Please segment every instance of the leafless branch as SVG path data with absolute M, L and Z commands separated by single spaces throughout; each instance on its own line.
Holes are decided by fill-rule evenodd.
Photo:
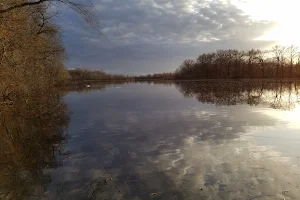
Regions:
M 7 7 L 9 8 L 0 9 L 0 14 L 3 14 L 11 11 L 17 9 L 29 6 L 38 5 L 43 3 L 47 1 L 52 1 L 50 0 L 40 0 L 32 2 L 27 2 L 21 3 L 13 6 Z
M 86 22 L 100 33 L 102 34 L 99 27 L 99 23 L 92 11 L 93 7 L 92 1 L 88 0 L 87 0 L 83 3 L 76 2 L 72 0 L 39 0 L 37 1 L 31 1 L 22 3 L 15 5 L 2 9 L 0 9 L 0 16 L 3 14 L 7 13 L 14 10 L 19 9 L 26 7 L 33 6 L 41 4 L 48 2 L 48 3 L 52 3 L 56 2 L 64 4 L 70 8 L 75 12 L 81 16 Z

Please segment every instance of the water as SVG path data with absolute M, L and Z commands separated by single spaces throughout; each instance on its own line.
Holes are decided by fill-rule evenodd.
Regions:
M 294 199 L 300 197 L 300 128 L 300 98 L 299 93 L 300 83 L 284 81 L 280 82 L 266 81 L 202 81 L 153 84 L 149 83 L 109 84 L 92 84 L 90 89 L 82 88 L 64 93 L 60 103 L 61 108 L 46 116 L 32 117 L 30 121 L 22 121 L 21 126 L 17 129 L 26 135 L 14 140 L 9 137 L 2 141 L 1 153 L 3 162 L 0 173 L 0 193 L 4 199 L 135 199 Z M 44 109 L 44 104 L 51 105 L 46 99 L 41 105 L 40 109 Z

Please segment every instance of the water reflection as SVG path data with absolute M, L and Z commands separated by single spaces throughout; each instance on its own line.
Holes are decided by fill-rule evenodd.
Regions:
M 264 81 L 260 80 L 256 81 L 228 81 L 224 80 L 222 81 L 207 81 L 185 82 L 180 82 L 176 83 L 176 86 L 181 93 L 186 97 L 195 97 L 199 101 L 203 103 L 210 103 L 218 105 L 233 105 L 242 104 L 257 105 L 262 104 L 267 105 L 275 109 L 285 109 L 290 110 L 295 108 L 296 104 L 300 102 L 300 98 L 299 94 L 300 88 L 300 82 L 288 81 Z
M 182 93 L 184 97 L 195 97 L 200 103 L 208 103 L 218 105 L 225 105 L 229 106 L 241 104 L 247 104 L 255 106 L 260 104 L 267 105 L 272 108 L 290 110 L 294 109 L 300 102 L 300 81 L 287 81 L 282 80 L 278 81 L 272 80 L 239 80 L 235 81 L 231 80 L 223 80 L 219 81 L 215 80 L 207 80 L 203 81 L 178 81 L 174 82 L 170 81 L 145 81 L 141 82 L 137 81 L 136 83 L 146 83 L 150 85 L 165 85 L 170 86 L 175 85 L 178 90 Z M 85 93 L 97 90 L 103 91 L 107 88 L 116 87 L 118 88 L 122 85 L 127 85 L 133 82 L 103 82 L 97 83 L 89 83 L 92 87 L 87 88 L 85 83 L 70 87 L 67 88 L 68 91 L 84 92 Z
M 283 112 L 290 113 L 298 103 L 298 83 L 286 82 L 227 82 L 202 81 L 198 82 L 171 83 L 165 84 L 143 83 L 96 85 L 91 84 L 91 90 L 84 87 L 72 90 L 63 99 L 72 113 L 68 129 L 68 143 L 61 147 L 65 143 L 63 131 L 67 124 L 66 109 L 57 96 L 47 97 L 40 102 L 27 103 L 32 106 L 38 103 L 38 111 L 31 111 L 21 105 L 15 107 L 20 110 L 14 115 L 4 115 L 6 119 L 1 126 L 2 130 L 6 130 L 5 126 L 14 131 L 19 140 L 14 140 L 7 134 L 0 140 L 10 145 L 5 145 L 0 149 L 8 165 L 1 165 L 0 178 L 4 180 L 0 183 L 2 194 L 5 194 L 7 199 L 24 199 L 28 196 L 38 199 L 86 200 L 103 199 L 133 200 L 142 199 L 282 199 L 297 199 L 300 194 L 300 161 L 298 153 L 300 149 L 300 141 L 299 128 L 291 129 L 288 125 L 291 120 L 278 118 L 270 112 L 276 110 L 280 116 Z M 60 109 L 50 112 L 55 105 L 60 105 Z M 60 152 L 68 152 L 67 156 L 60 158 Z M 51 114 L 40 116 L 44 109 Z M 288 147 L 288 151 L 281 147 Z M 16 146 L 15 141 L 19 141 Z
M 0 199 L 27 199 L 31 196 L 31 199 L 41 199 L 46 195 L 47 187 L 51 182 L 51 170 L 60 166 L 59 155 L 63 154 L 63 147 L 65 139 L 65 132 L 68 122 L 68 115 L 66 106 L 60 102 L 60 97 L 56 91 L 40 91 L 38 93 L 17 97 L 8 103 L 4 101 L 1 105 L 0 118 L 0 159 Z
M 58 193 L 52 190 L 53 197 L 65 199 L 207 199 L 296 199 L 300 194 L 299 163 L 289 154 L 275 147 L 288 142 L 297 154 L 299 145 L 290 141 L 300 141 L 298 137 L 289 137 L 290 130 L 286 125 L 289 121 L 283 121 L 258 111 L 267 109 L 274 102 L 281 106 L 270 107 L 288 109 L 292 108 L 297 101 L 297 85 L 273 83 L 253 83 L 249 87 L 242 84 L 235 89 L 229 89 L 237 83 L 205 83 L 187 82 L 174 85 L 133 84 L 115 85 L 102 92 L 91 92 L 84 95 L 76 93 L 71 93 L 65 98 L 73 112 L 70 132 L 71 136 L 68 148 L 71 154 L 69 160 L 64 162 L 63 166 L 54 173 L 55 180 L 53 184 L 63 186 Z M 201 97 L 200 103 L 191 98 L 183 98 L 177 88 L 189 96 Z M 284 131 L 275 136 L 271 134 L 267 137 L 265 133 L 275 129 Z M 265 144 L 260 138 L 268 138 L 278 143 Z M 251 107 L 246 104 L 259 105 L 259 107 Z

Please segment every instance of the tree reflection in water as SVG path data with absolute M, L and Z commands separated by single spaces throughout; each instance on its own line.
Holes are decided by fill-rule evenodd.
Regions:
M 177 82 L 176 86 L 181 93 L 186 97 L 195 97 L 199 102 L 220 105 L 235 105 L 242 104 L 257 105 L 261 104 L 270 106 L 271 108 L 278 109 L 284 109 L 289 110 L 294 108 L 297 102 L 300 103 L 299 89 L 300 91 L 300 82 L 286 81 L 264 81 L 260 80 L 256 81 L 226 81 L 228 80 L 218 81 L 209 80 L 207 81 L 199 81 Z
M 2 99 L 0 114 L 0 155 L 1 159 L 0 164 L 0 199 L 25 199 L 28 197 L 36 197 L 36 199 L 41 199 L 41 195 L 46 191 L 46 187 L 50 181 L 50 170 L 60 165 L 58 155 L 63 154 L 63 147 L 66 137 L 65 131 L 68 124 L 68 115 L 66 105 L 62 105 L 58 91 L 31 91 L 25 95 L 17 95 L 10 98 Z
M 296 81 L 280 80 L 281 81 L 271 80 L 229 80 L 202 80 L 198 81 L 137 81 L 133 83 L 161 84 L 171 86 L 174 84 L 179 91 L 186 97 L 195 97 L 199 102 L 220 105 L 225 105 L 229 106 L 241 104 L 248 104 L 252 106 L 256 106 L 260 104 L 267 105 L 272 108 L 290 110 L 294 108 L 296 104 L 300 102 L 300 82 Z M 67 88 L 70 91 L 82 92 L 86 93 L 95 90 L 99 90 L 103 91 L 107 88 L 114 87 L 118 87 L 119 85 L 132 83 L 132 82 L 104 82 L 100 83 L 95 83 L 91 84 L 91 88 L 87 88 L 85 84 L 80 84 Z
M 251 115 L 244 107 L 217 109 L 213 106 L 191 107 L 190 103 L 200 104 L 193 101 L 186 101 L 182 107 L 177 107 L 183 100 L 181 96 L 167 91 L 174 85 L 186 97 L 194 97 L 203 103 L 229 106 L 243 104 L 291 110 L 299 101 L 299 83 L 286 81 L 225 81 L 206 81 L 166 82 L 170 88 L 152 87 L 145 85 L 135 85 L 137 95 L 132 96 L 133 85 L 119 88 L 119 84 L 91 84 L 91 88 L 86 88 L 85 84 L 71 89 L 77 91 L 75 97 L 80 96 L 80 100 L 69 99 L 72 110 L 75 114 L 72 119 L 76 126 L 69 130 L 76 136 L 69 139 L 70 153 L 64 165 L 53 171 L 52 170 L 60 165 L 60 155 L 64 153 L 65 131 L 68 124 L 67 108 L 60 100 L 60 95 L 55 91 L 46 91 L 28 95 L 23 102 L 16 96 L 12 102 L 8 99 L 1 104 L 0 186 L 0 199 L 43 199 L 135 199 L 210 199 L 251 199 L 260 198 L 279 199 L 285 196 L 292 199 L 299 194 L 298 189 L 300 187 L 298 166 L 290 163 L 290 158 L 266 146 L 258 146 L 249 142 L 248 127 L 275 127 L 277 121 L 258 113 Z M 95 89 L 104 90 L 108 87 L 117 87 L 125 93 L 115 90 L 114 95 L 99 93 L 88 95 L 79 94 L 80 92 L 87 93 Z M 153 99 L 143 98 L 147 94 L 154 95 L 167 93 L 165 96 L 157 96 Z M 163 93 L 153 93 L 147 89 L 155 90 L 160 88 Z M 169 101 L 169 96 L 179 99 Z M 107 106 L 108 99 L 112 105 Z M 83 106 L 82 102 L 90 102 Z M 147 82 L 152 85 L 157 82 Z
M 299 99 L 298 93 L 299 83 L 284 81 L 212 81 L 190 81 L 170 83 L 171 87 L 158 86 L 153 88 L 146 84 L 133 85 L 126 87 L 120 87 L 121 92 L 113 89 L 106 94 L 94 93 L 83 97 L 72 106 L 75 108 L 80 107 L 82 101 L 89 101 L 89 105 L 75 111 L 80 119 L 86 116 L 87 127 L 82 127 L 82 137 L 74 142 L 74 148 L 77 153 L 73 155 L 73 161 L 61 171 L 66 176 L 59 181 L 64 187 L 62 192 L 55 195 L 64 199 L 136 199 L 276 199 L 295 199 L 299 194 L 300 183 L 298 166 L 292 162 L 290 158 L 270 146 L 256 145 L 251 132 L 252 128 L 268 130 L 282 125 L 279 121 L 259 113 L 253 113 L 261 108 L 270 107 L 278 109 L 292 109 Z M 192 101 L 185 101 L 172 89 L 173 83 L 185 97 L 196 97 L 200 102 L 212 104 L 208 106 Z M 261 107 L 252 109 L 246 106 L 233 106 L 233 105 L 247 104 Z M 230 105 L 221 109 L 215 108 L 214 104 L 219 105 Z M 114 85 L 99 86 L 101 90 Z M 147 82 L 152 85 L 158 82 Z M 98 88 L 91 85 L 92 90 Z M 109 100 L 110 106 L 106 105 Z

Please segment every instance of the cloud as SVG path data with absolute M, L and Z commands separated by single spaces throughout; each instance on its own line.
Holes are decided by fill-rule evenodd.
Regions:
M 272 27 L 273 23 L 265 21 L 254 21 L 241 10 L 232 4 L 225 3 L 221 1 L 187 0 L 176 0 L 171 1 L 163 0 L 133 0 L 117 1 L 106 3 L 107 1 L 100 0 L 95 2 L 97 10 L 103 26 L 103 32 L 119 43 L 128 44 L 128 43 L 161 44 L 178 44 L 191 43 L 199 41 L 205 41 L 207 42 L 232 38 L 244 38 L 253 39 L 261 35 L 261 33 Z
M 141 73 L 168 71 L 174 70 L 184 58 L 193 58 L 200 53 L 217 49 L 218 48 L 237 48 L 264 47 L 273 42 L 255 41 L 252 40 L 269 31 L 275 24 L 274 22 L 253 20 L 242 10 L 233 4 L 220 0 L 215 1 L 203 0 L 124 0 L 120 1 L 112 0 L 94 0 L 95 12 L 100 21 L 102 29 L 101 29 L 105 36 L 101 37 L 93 31 L 85 31 L 74 22 L 71 13 L 63 14 L 63 18 L 62 23 L 72 24 L 63 28 L 65 37 L 64 41 L 70 59 L 68 63 L 71 65 L 86 65 L 87 67 L 107 69 L 111 71 L 133 73 L 138 71 Z

